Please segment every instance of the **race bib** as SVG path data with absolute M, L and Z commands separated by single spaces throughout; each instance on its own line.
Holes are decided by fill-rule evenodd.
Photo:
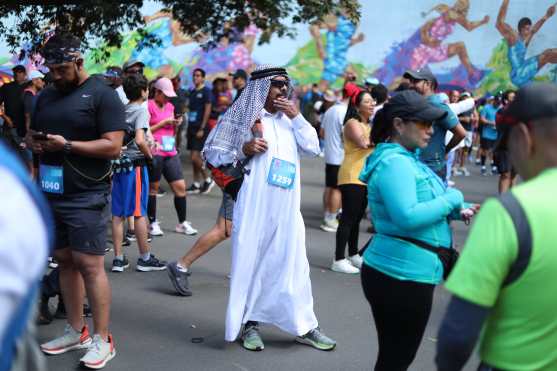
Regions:
M 286 189 L 292 189 L 294 183 L 296 172 L 296 165 L 290 162 L 281 159 L 273 158 L 270 169 L 268 175 L 267 182 L 271 185 L 279 187 Z
M 197 122 L 197 111 L 190 111 L 188 114 L 188 120 L 190 123 L 194 123 Z
M 175 148 L 175 137 L 173 136 L 163 136 L 162 139 L 162 151 L 165 152 L 172 152 Z
M 58 194 L 63 194 L 63 168 L 60 166 L 55 166 L 43 165 L 41 164 L 39 168 L 39 175 L 40 185 L 43 192 Z

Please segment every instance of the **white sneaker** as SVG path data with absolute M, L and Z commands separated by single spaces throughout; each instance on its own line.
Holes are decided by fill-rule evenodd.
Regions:
M 465 167 L 464 167 L 461 169 L 463 173 L 463 175 L 467 177 L 471 175 L 470 174 L 469 170 Z
M 48 342 L 40 345 L 41 350 L 48 355 L 58 355 L 72 350 L 88 348 L 92 341 L 86 324 L 79 333 L 68 324 L 66 324 L 63 335 Z
M 454 181 L 450 180 L 448 180 L 447 183 L 448 187 L 454 187 L 456 184 Z
M 192 227 L 190 222 L 186 221 L 185 221 L 182 223 L 177 225 L 175 229 L 176 232 L 188 235 L 194 235 L 198 233 L 198 231 Z
M 341 259 L 343 260 L 338 260 L 334 261 L 331 267 L 331 270 L 340 273 L 355 274 L 359 274 L 360 270 L 352 265 L 347 259 Z
M 363 259 L 362 258 L 359 254 L 355 254 L 355 255 L 349 257 L 348 259 L 351 265 L 359 269 L 361 269 L 363 263 Z
M 163 236 L 164 234 L 162 230 L 158 221 L 158 220 L 153 221 L 150 226 L 149 234 L 153 236 Z
M 320 230 L 321 229 L 324 231 L 329 232 L 336 233 L 338 228 L 338 220 L 334 219 L 328 220 L 327 221 L 326 218 L 320 226 Z
M 99 369 L 104 368 L 109 361 L 115 357 L 116 353 L 113 340 L 111 335 L 108 336 L 108 341 L 104 341 L 100 335 L 94 334 L 92 343 L 87 352 L 80 360 L 80 364 L 88 368 L 95 369 Z

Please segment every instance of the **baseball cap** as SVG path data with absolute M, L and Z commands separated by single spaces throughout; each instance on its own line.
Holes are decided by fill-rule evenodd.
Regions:
M 248 76 L 246 71 L 242 69 L 238 69 L 232 74 L 231 75 L 234 79 L 237 78 L 242 78 L 247 81 L 248 80 Z
M 466 91 L 462 93 L 460 93 L 462 94 L 459 96 L 464 97 L 470 98 L 471 97 L 471 93 Z
M 406 90 L 394 95 L 383 107 L 384 113 L 388 121 L 392 121 L 393 118 L 398 117 L 402 119 L 413 120 L 411 119 L 427 122 L 432 122 L 441 119 L 447 115 L 446 111 L 431 104 L 421 95 L 413 90 Z
M 135 65 L 140 65 L 142 68 L 146 66 L 145 65 L 143 62 L 137 60 L 131 59 L 124 63 L 122 69 L 124 72 L 131 67 Z
M 22 72 L 26 72 L 26 68 L 22 65 L 17 65 L 13 67 L 12 70 L 15 73 Z
M 104 74 L 105 77 L 113 77 L 117 78 L 121 77 L 122 73 L 122 69 L 114 66 L 114 67 L 108 67 Z
M 171 80 L 165 77 L 163 77 L 159 79 L 154 83 L 153 87 L 159 90 L 161 90 L 166 97 L 175 97 L 177 96 L 174 90 Z
M 408 70 L 404 73 L 403 77 L 406 78 L 412 78 L 416 80 L 423 80 L 430 81 L 436 83 L 437 83 L 436 77 L 434 75 L 431 71 L 426 65 L 425 67 L 415 70 Z
M 376 85 L 380 84 L 380 82 L 377 78 L 373 77 L 369 77 L 364 80 L 364 84 L 369 85 Z
M 28 74 L 28 78 L 31 80 L 37 78 L 43 79 L 45 77 L 42 73 L 37 70 L 33 70 Z
M 502 113 L 503 118 L 505 122 L 511 124 L 520 122 L 527 123 L 533 120 L 552 117 L 557 117 L 557 85 L 552 83 L 540 82 L 538 83 L 531 83 L 518 90 L 515 98 Z
M 324 92 L 323 99 L 328 102 L 336 102 L 337 100 L 337 98 L 333 91 L 332 91 L 329 89 Z

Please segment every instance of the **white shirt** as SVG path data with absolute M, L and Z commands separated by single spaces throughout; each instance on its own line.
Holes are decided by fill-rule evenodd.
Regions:
M 342 138 L 343 123 L 347 110 L 347 105 L 343 103 L 337 103 L 326 111 L 322 120 L 322 125 L 324 132 L 324 144 L 325 160 L 326 164 L 335 165 L 340 165 L 344 158 L 344 150 Z

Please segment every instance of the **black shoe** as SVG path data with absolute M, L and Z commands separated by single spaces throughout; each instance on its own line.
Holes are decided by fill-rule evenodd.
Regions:
M 58 263 L 53 257 L 49 257 L 48 260 L 48 264 L 49 268 L 54 269 L 56 269 L 58 267 Z
M 131 242 L 126 235 L 123 237 L 122 246 L 126 247 L 131 245 Z
M 157 198 L 164 197 L 166 195 L 166 191 L 164 189 L 160 188 L 159 189 L 156 195 Z
M 111 271 L 114 272 L 122 272 L 129 267 L 129 262 L 125 254 L 122 260 L 118 259 L 113 259 L 113 261 Z
M 189 282 L 188 277 L 192 274 L 189 272 L 184 272 L 179 270 L 177 266 L 177 262 L 172 262 L 167 265 L 167 270 L 169 278 L 175 289 L 178 294 L 184 296 L 192 296 L 192 292 L 189 288 Z
M 206 194 L 210 192 L 214 186 L 215 184 L 215 182 L 211 179 L 209 182 L 205 181 L 202 186 L 200 190 L 201 195 L 202 194 Z
M 151 253 L 149 260 L 145 261 L 141 258 L 140 257 L 137 261 L 136 270 L 141 272 L 158 271 L 165 270 L 166 268 L 166 262 L 164 261 L 160 261 L 152 254 Z
M 135 232 L 131 231 L 128 230 L 126 233 L 125 238 L 132 242 L 136 241 L 136 239 Z
M 152 238 L 153 239 L 151 234 L 149 233 L 148 232 L 147 241 L 148 243 L 152 242 Z
M 186 193 L 189 194 L 199 194 L 200 192 L 200 187 L 195 185 L 196 184 L 192 184 L 186 189 Z

